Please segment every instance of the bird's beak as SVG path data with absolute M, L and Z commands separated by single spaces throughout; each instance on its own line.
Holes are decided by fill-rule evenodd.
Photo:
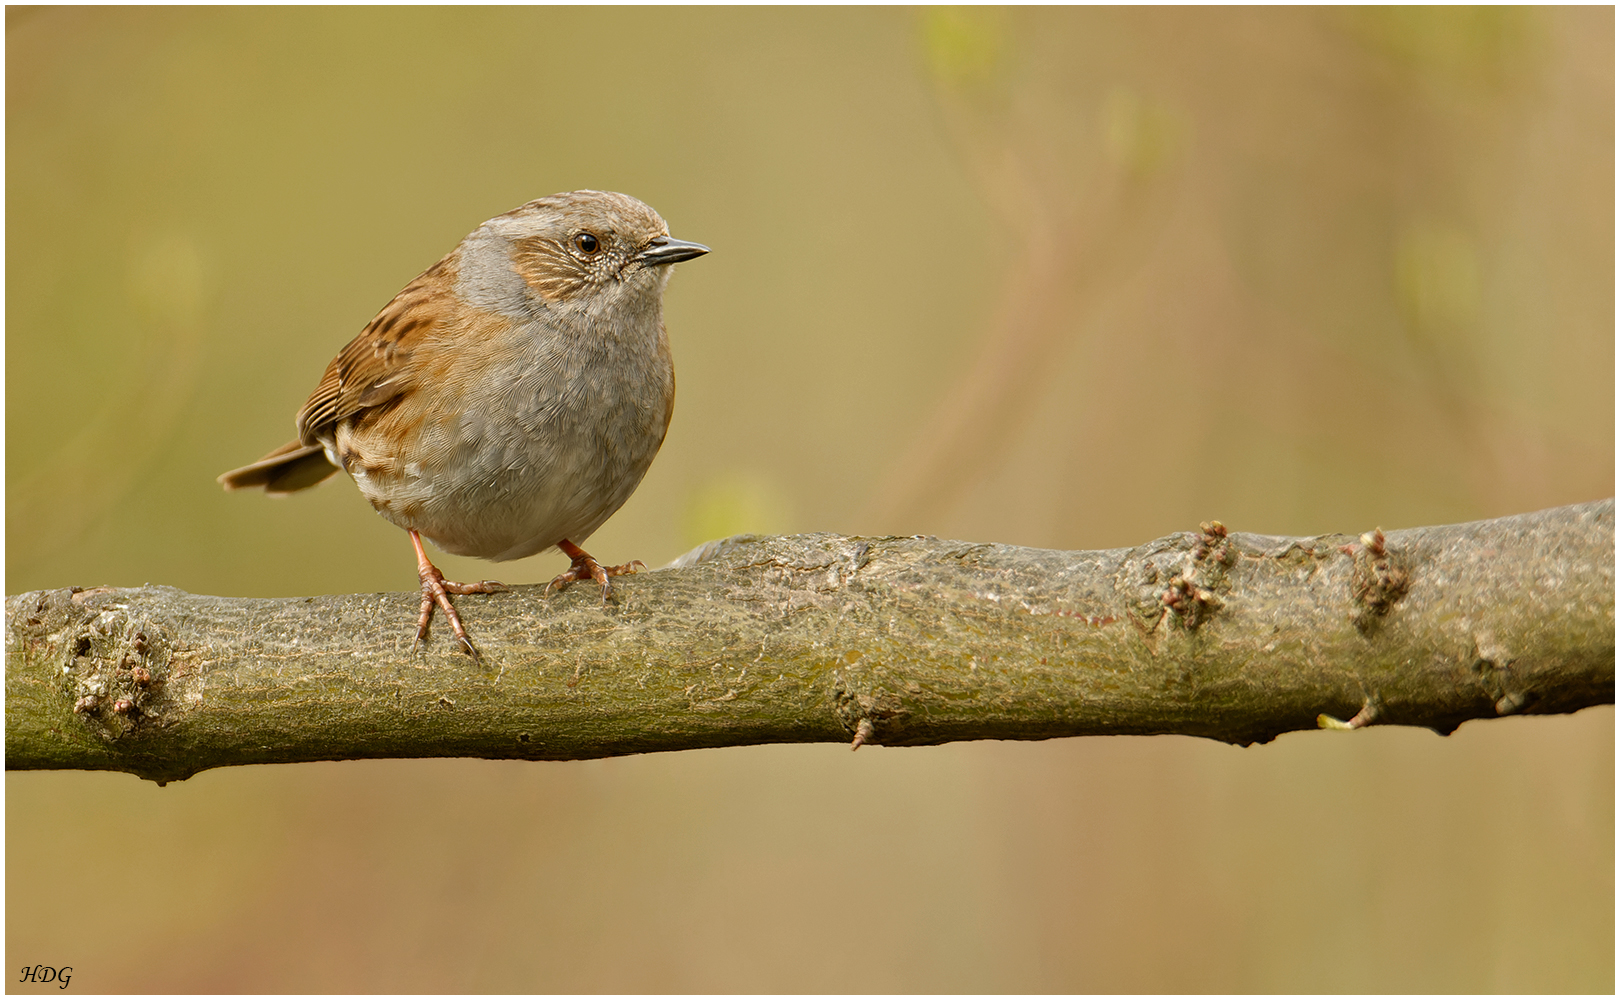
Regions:
M 653 238 L 635 258 L 647 266 L 667 265 L 694 258 L 710 252 L 710 248 L 697 243 L 689 242 L 666 236 L 661 236 Z

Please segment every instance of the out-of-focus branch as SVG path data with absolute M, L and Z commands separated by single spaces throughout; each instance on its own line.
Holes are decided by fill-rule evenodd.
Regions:
M 916 436 L 878 482 L 866 514 L 882 522 L 931 519 L 948 510 L 993 465 L 999 447 L 1015 434 L 1036 407 L 1057 360 L 1096 307 L 1097 293 L 1137 264 L 1161 228 L 1165 197 L 1173 188 L 1174 116 L 1122 89 L 1110 94 L 1095 108 L 1069 108 L 1070 114 L 1028 117 L 1008 90 L 1017 44 L 1005 11 L 985 9 L 933 9 L 923 15 L 923 37 L 943 131 L 978 195 L 1014 248 L 997 307 L 972 360 L 923 421 Z M 1077 120 L 1086 123 L 1081 136 L 1067 134 Z
M 1609 500 L 1483 522 L 1346 537 L 1287 538 L 1227 533 L 1218 523 L 1121 551 L 1067 552 L 921 538 L 740 537 L 704 546 L 669 569 L 621 579 L 609 606 L 585 586 L 546 598 L 538 586 L 459 602 L 483 656 L 476 662 L 441 635 L 413 654 L 415 593 L 251 600 L 196 596 L 167 588 L 38 591 L 6 599 L 7 768 L 116 769 L 164 782 L 230 764 L 382 757 L 587 758 L 651 751 L 778 742 L 846 742 L 901 745 L 1100 734 L 1182 733 L 1244 744 L 1319 725 L 1407 724 L 1449 732 L 1465 720 L 1519 713 L 1559 713 L 1614 701 L 1614 504 Z

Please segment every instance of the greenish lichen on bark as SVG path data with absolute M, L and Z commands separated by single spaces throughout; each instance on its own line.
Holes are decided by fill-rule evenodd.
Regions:
M 584 586 L 547 598 L 539 586 L 457 601 L 483 657 L 475 662 L 441 634 L 413 653 L 416 593 L 243 600 L 191 595 L 168 587 L 39 591 L 6 599 L 7 768 L 115 769 L 166 782 L 223 765 L 382 757 L 585 758 L 654 751 L 778 742 L 920 745 L 967 739 L 1039 739 L 1073 735 L 1181 733 L 1246 744 L 1317 725 L 1319 717 L 1450 730 L 1470 718 L 1569 711 L 1614 701 L 1614 503 L 1609 500 L 1483 522 L 1363 535 L 1284 538 L 1227 532 L 1218 522 L 1129 549 L 1077 553 L 919 538 L 740 537 L 704 546 L 667 569 L 620 579 L 606 607 Z

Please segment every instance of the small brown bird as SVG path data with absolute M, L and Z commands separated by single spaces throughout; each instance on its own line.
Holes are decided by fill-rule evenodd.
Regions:
M 423 596 L 416 640 L 426 640 L 434 607 L 441 608 L 467 653 L 478 656 L 448 595 L 496 592 L 501 583 L 450 583 L 429 560 L 420 541 L 425 537 L 447 552 L 501 561 L 527 557 L 555 544 L 573 561 L 551 586 L 593 578 L 607 601 L 613 576 L 634 572 L 640 562 L 604 567 L 579 547 L 633 493 L 662 444 L 673 412 L 674 374 L 661 303 L 672 264 L 708 253 L 708 247 L 671 238 L 664 220 L 645 203 L 623 194 L 583 190 L 538 199 L 487 221 L 402 290 L 328 366 L 321 382 L 296 416 L 297 438 L 254 463 L 218 477 L 227 490 L 261 486 L 271 495 L 302 491 L 343 468 L 382 516 L 409 532 L 416 553 Z

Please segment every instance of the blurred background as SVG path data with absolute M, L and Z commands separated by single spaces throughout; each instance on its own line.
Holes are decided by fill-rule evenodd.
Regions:
M 1612 496 L 1614 476 L 1614 19 L 1613 9 L 539 10 L 7 8 L 6 590 L 149 582 L 243 597 L 416 589 L 411 546 L 343 480 L 286 500 L 221 492 L 213 477 L 280 445 L 327 362 L 396 291 L 486 218 L 551 192 L 590 186 L 634 193 L 714 254 L 678 268 L 666 300 L 680 392 L 668 442 L 638 493 L 589 545 L 601 558 L 662 564 L 703 540 L 742 531 L 926 534 L 1071 549 L 1129 546 L 1218 517 L 1236 530 L 1299 534 L 1457 522 Z M 7 774 L 7 962 L 71 966 L 82 991 L 1613 991 L 1614 711 L 1607 710 L 1469 724 L 1447 739 L 1418 729 L 1295 734 L 1246 750 L 1178 736 L 900 749 L 778 745 L 585 762 L 377 761 L 222 769 L 161 789 L 123 774 Z M 565 565 L 553 554 L 501 566 L 441 556 L 448 577 L 539 583 Z

